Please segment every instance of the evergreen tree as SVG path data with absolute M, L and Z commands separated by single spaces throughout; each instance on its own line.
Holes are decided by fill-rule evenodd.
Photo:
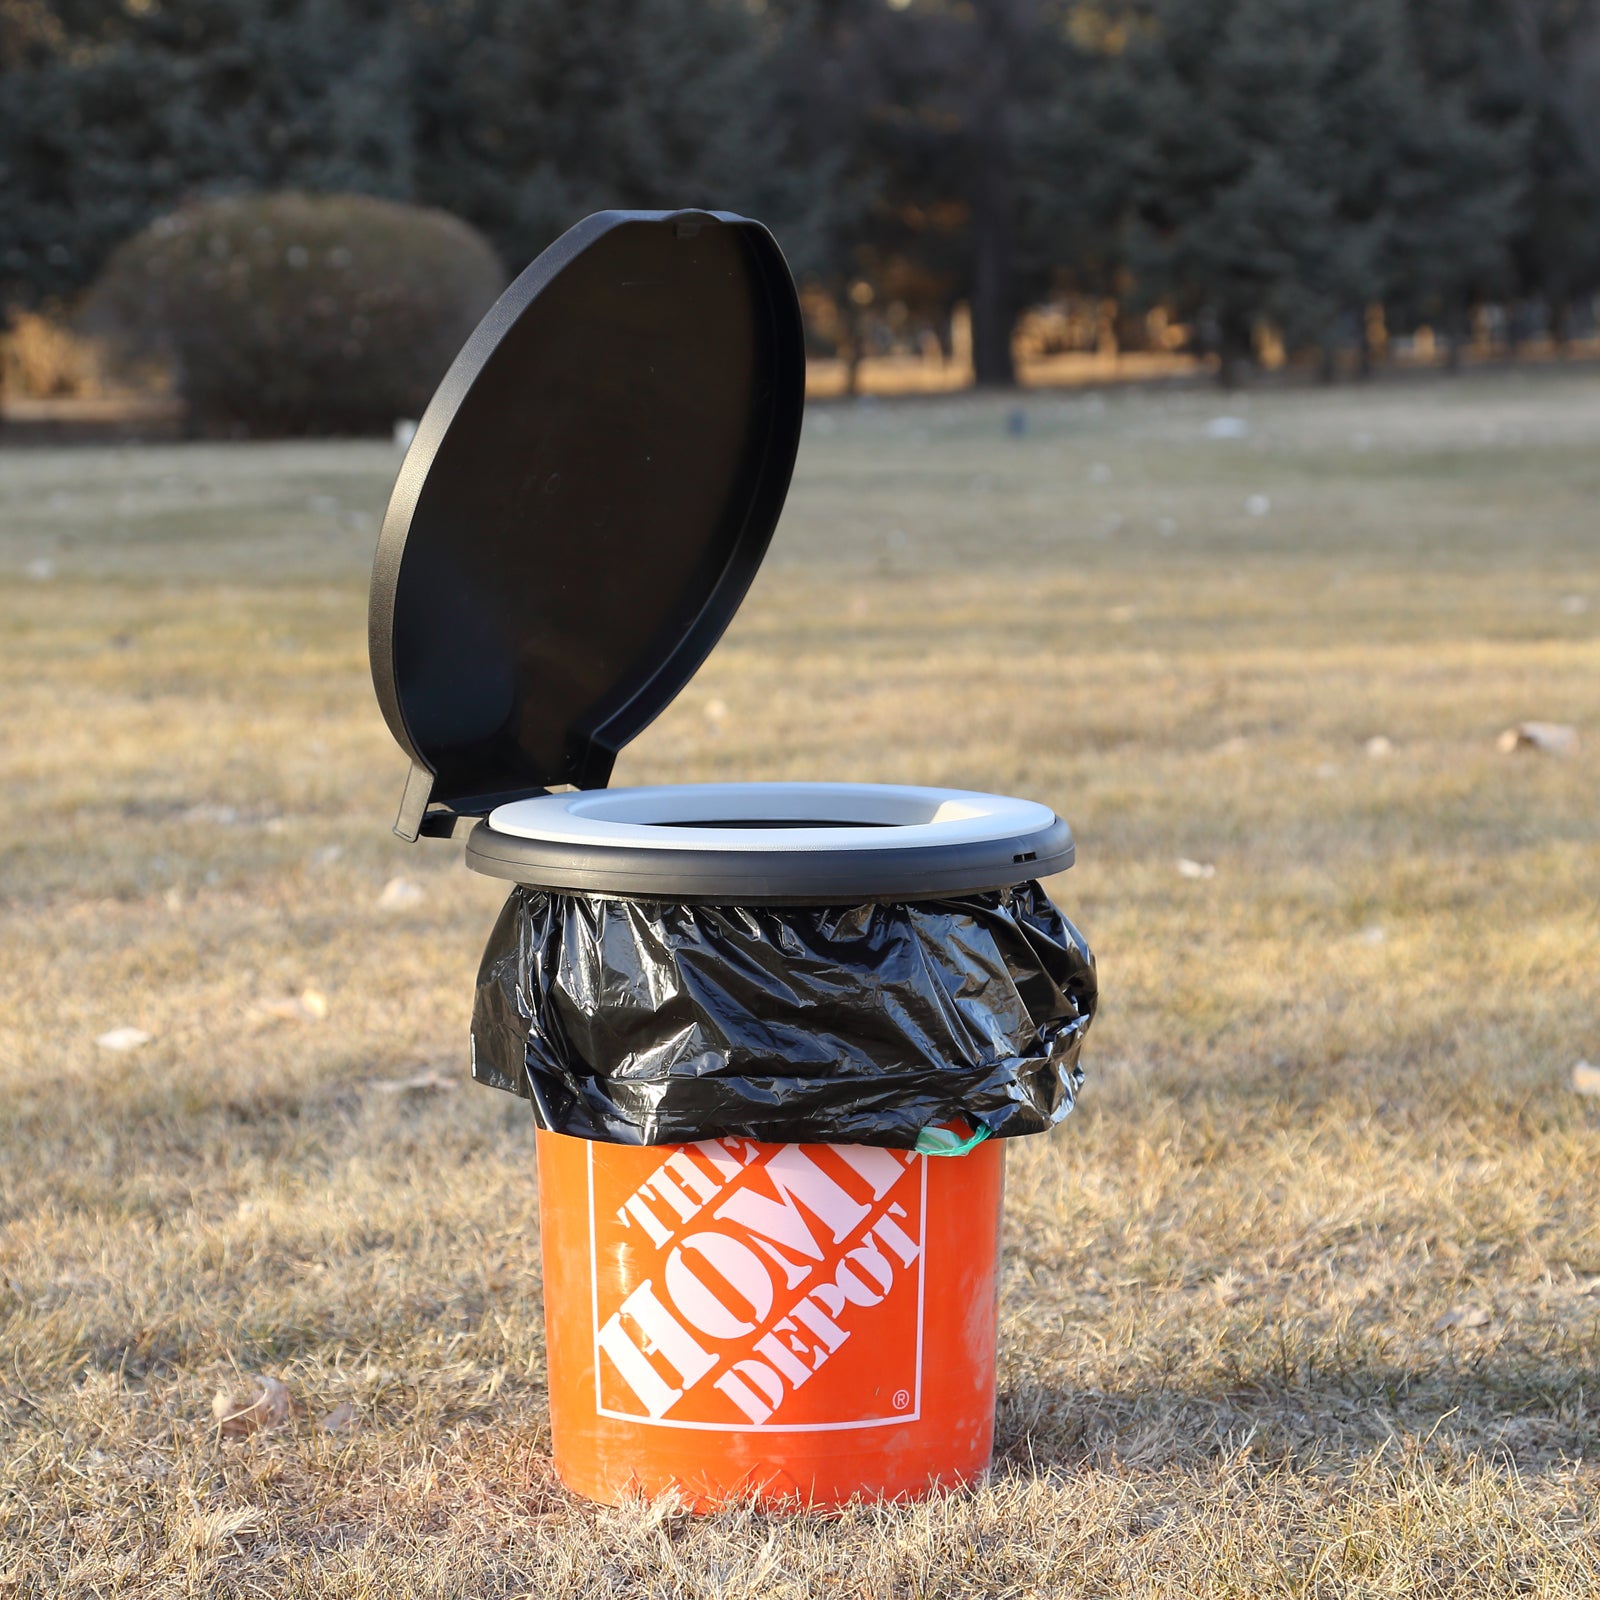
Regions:
M 702 205 L 743 210 L 773 224 L 799 275 L 847 307 L 875 293 L 939 323 L 958 299 L 971 301 L 979 382 L 1011 383 L 1015 315 L 1060 283 L 1174 309 L 1234 373 L 1265 319 L 1294 347 L 1332 349 L 1375 299 L 1459 332 L 1474 300 L 1521 291 L 1560 308 L 1600 286 L 1600 0 L 838 0 L 297 0 L 42 0 L 0 3 L 0 303 L 68 295 L 89 281 L 112 246 L 184 199 L 250 189 L 348 190 L 425 201 L 472 220 L 515 267 L 586 211 L 612 206 Z
M 1367 5 L 1356 0 L 1344 23 L 1320 0 L 1156 0 L 1131 32 L 1129 48 L 1108 73 L 1103 104 L 1107 132 L 1122 154 L 1128 255 L 1144 299 L 1165 301 L 1196 326 L 1228 383 L 1250 354 L 1255 324 L 1270 317 L 1295 341 L 1321 340 L 1373 270 L 1376 206 L 1361 193 L 1368 179 L 1367 151 L 1340 148 L 1330 136 L 1329 95 L 1353 91 L 1351 64 Z
M 743 5 L 712 0 L 468 0 L 464 5 L 429 4 L 418 15 L 414 93 L 417 197 L 463 216 L 489 234 L 512 265 L 523 264 L 580 216 L 609 207 L 699 206 L 742 210 L 771 219 L 797 208 L 789 199 L 780 125 L 772 104 L 769 67 L 777 29 Z
M 856 178 L 850 245 L 856 268 L 905 298 L 911 291 L 939 301 L 944 314 L 958 298 L 972 305 L 974 363 L 979 384 L 1004 386 L 1015 382 L 1010 340 L 1017 313 L 1052 280 L 1052 253 L 1068 241 L 1062 215 L 1074 208 L 1073 175 L 1061 152 L 1080 61 L 1068 28 L 1073 8 L 1063 0 L 992 0 L 979 7 L 953 0 L 909 0 L 893 7 L 880 0 L 836 0 L 810 8 L 818 31 L 818 76 L 853 87 L 857 115 L 836 110 L 827 122 L 849 143 L 838 164 Z
M 1516 213 L 1515 132 L 1481 126 L 1450 98 L 1431 93 L 1418 68 L 1399 0 L 1154 0 L 1130 32 L 1132 45 L 1107 75 L 1104 125 L 1123 153 L 1128 252 L 1145 298 L 1166 300 L 1198 326 L 1227 383 L 1249 356 L 1256 324 L 1273 322 L 1291 347 L 1331 346 L 1367 305 L 1402 286 L 1454 301 L 1490 280 L 1506 252 Z
M 13 50 L 0 82 L 0 293 L 11 300 L 67 293 L 87 283 L 112 247 L 185 197 L 248 189 L 357 190 L 404 199 L 412 189 L 406 39 L 402 17 L 378 0 L 164 0 L 142 8 L 66 4 L 52 8 L 49 26 Z
M 1510 246 L 1510 269 L 1494 273 L 1494 290 L 1538 297 L 1549 303 L 1559 335 L 1571 302 L 1600 288 L 1600 0 L 1407 0 L 1419 55 L 1433 95 L 1454 107 L 1475 130 L 1488 130 L 1514 151 L 1514 182 L 1521 198 Z M 1459 319 L 1461 302 L 1474 284 L 1455 292 L 1455 319 Z
M 0 299 L 67 294 L 86 284 L 114 245 L 186 198 L 276 188 L 359 192 L 436 204 L 480 225 L 512 264 L 527 260 L 579 216 L 607 206 L 707 205 L 805 221 L 806 176 L 785 165 L 769 69 L 779 29 L 736 0 L 423 0 L 401 9 L 373 0 L 156 0 L 140 9 L 68 2 L 49 11 L 49 28 L 0 30 L 0 187 Z
M 851 279 L 868 270 L 881 223 L 889 209 L 885 169 L 875 132 L 888 113 L 888 68 L 895 55 L 896 18 L 880 0 L 770 0 L 769 9 L 778 26 L 774 53 L 771 109 L 783 141 L 778 157 L 790 186 L 783 209 L 785 249 L 801 275 L 843 296 Z

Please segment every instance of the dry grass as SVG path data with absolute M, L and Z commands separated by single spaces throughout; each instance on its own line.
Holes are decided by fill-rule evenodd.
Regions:
M 592 1509 L 565 1496 L 548 1470 L 531 1134 L 524 1105 L 482 1090 L 386 1095 L 371 1086 L 430 1065 L 460 1076 L 473 969 L 502 887 L 461 870 L 456 849 L 388 838 L 403 769 L 371 703 L 363 651 L 364 568 L 395 457 L 367 445 L 13 453 L 0 461 L 0 566 L 16 574 L 0 601 L 7 829 L 0 847 L 0 1592 L 24 1595 L 1593 1595 L 1600 1575 L 1600 1105 L 1567 1087 L 1576 1058 L 1600 1059 L 1600 381 L 1551 375 L 1231 401 L 1251 436 L 1208 440 L 1214 396 L 1029 399 L 1027 437 L 1005 437 L 1003 407 L 968 399 L 818 412 L 778 547 L 731 635 L 678 705 L 625 756 L 619 782 L 798 775 L 976 784 L 1048 799 L 1078 828 L 1081 865 L 1052 887 L 1100 952 L 1106 1004 L 1088 1052 L 1089 1091 L 1066 1130 L 1012 1150 L 997 1473 L 983 1491 L 827 1518 Z M 224 1442 L 210 1419 L 212 1394 L 251 1371 L 282 1376 L 301 1404 L 288 1428 Z M 1588 741 L 1575 759 L 1498 755 L 1494 735 L 1524 716 L 1576 722 Z M 396 872 L 427 892 L 410 910 L 375 906 Z M 94 1046 L 119 1024 L 154 1035 L 129 1055 Z M 328 1017 L 277 1014 L 308 986 L 326 996 Z M 357 1425 L 328 1435 L 316 1419 L 346 1402 Z M 1214 878 L 1180 877 L 1177 857 L 1215 864 Z

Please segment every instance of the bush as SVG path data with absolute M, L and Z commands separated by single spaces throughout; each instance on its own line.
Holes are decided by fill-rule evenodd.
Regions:
M 164 359 L 189 407 L 190 426 L 206 432 L 327 433 L 388 432 L 397 417 L 417 417 L 458 349 L 506 282 L 493 248 L 474 229 L 445 213 L 356 195 L 317 196 L 286 192 L 200 203 L 159 220 L 116 250 L 89 295 L 81 317 L 85 330 L 104 339 L 117 362 L 126 366 Z

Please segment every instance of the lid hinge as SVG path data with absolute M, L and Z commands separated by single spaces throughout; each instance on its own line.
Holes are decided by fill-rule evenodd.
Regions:
M 435 774 L 414 762 L 408 774 L 399 812 L 393 827 L 394 834 L 410 843 L 421 837 L 450 838 L 469 830 L 499 805 L 548 793 L 544 788 L 518 789 L 505 792 L 454 798 L 450 803 L 430 803 Z
M 435 774 L 413 762 L 408 773 L 398 815 L 393 826 L 393 833 L 407 842 L 414 842 L 425 829 L 425 824 L 428 820 L 428 806 Z M 430 835 L 434 833 L 434 828 L 426 828 Z
M 569 759 L 570 783 L 577 789 L 597 789 L 607 787 L 618 753 L 592 736 L 576 753 L 576 760 Z
M 479 819 L 473 815 L 463 815 L 445 806 L 434 806 L 425 813 L 420 823 L 420 836 L 428 838 L 454 838 L 457 833 L 475 824 Z

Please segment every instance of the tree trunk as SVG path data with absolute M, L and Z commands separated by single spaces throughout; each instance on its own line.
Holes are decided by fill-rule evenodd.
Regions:
M 972 120 L 974 144 L 972 214 L 974 256 L 972 306 L 974 378 L 979 386 L 1013 388 L 1017 382 L 1011 344 L 1013 325 L 1012 156 L 1007 118 L 1011 8 L 1010 0 L 990 0 L 979 8 L 979 47 Z
M 854 397 L 859 394 L 860 369 L 867 345 L 865 316 L 858 310 L 853 310 L 849 322 L 849 336 L 845 391 L 848 396 Z
M 1552 342 L 1556 354 L 1564 358 L 1570 354 L 1571 332 L 1571 300 L 1565 293 L 1559 293 L 1552 298 L 1550 312 L 1550 326 Z
M 1461 371 L 1464 340 L 1464 318 L 1462 309 L 1458 303 L 1452 303 L 1446 313 L 1447 368 L 1452 374 Z
M 1223 389 L 1230 390 L 1238 387 L 1250 362 L 1252 347 L 1249 326 L 1241 324 L 1236 316 L 1224 314 L 1219 318 L 1218 337 L 1218 383 Z
M 1380 365 L 1387 364 L 1390 355 L 1387 307 L 1379 300 L 1357 308 L 1358 322 L 1361 332 L 1359 347 L 1359 375 L 1363 380 L 1369 379 Z

